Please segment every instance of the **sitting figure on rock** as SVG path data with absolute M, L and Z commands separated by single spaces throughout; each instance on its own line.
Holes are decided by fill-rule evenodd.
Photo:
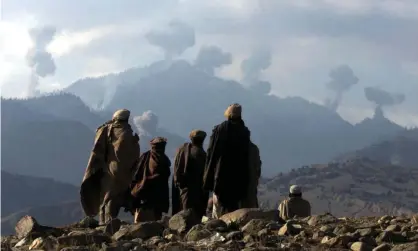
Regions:
M 143 153 L 139 159 L 138 165 L 133 180 L 131 188 L 131 194 L 133 197 L 133 207 L 135 211 L 134 222 L 137 223 L 147 221 L 153 221 L 160 220 L 162 216 L 162 213 L 167 213 L 169 208 L 169 178 L 171 174 L 170 168 L 171 163 L 165 152 L 167 140 L 161 137 L 157 137 L 150 141 L 151 150 Z
M 120 208 L 125 206 L 129 191 L 133 173 L 140 152 L 138 135 L 134 133 L 129 123 L 130 110 L 122 109 L 115 112 L 111 120 L 99 127 L 96 131 L 96 135 L 94 144 L 87 166 L 80 190 L 81 202 L 84 211 L 87 216 L 94 217 L 98 214 L 100 215 L 100 224 L 104 224 L 117 217 L 119 212 Z
M 217 201 L 217 209 L 220 215 L 235 211 L 240 208 L 240 204 L 247 195 L 247 188 L 249 180 L 249 160 L 250 138 L 250 132 L 241 117 L 242 109 L 241 105 L 237 104 L 232 104 L 226 110 L 224 114 L 227 120 L 214 127 L 207 151 L 207 156 L 204 177 L 204 190 L 213 191 L 215 197 Z
M 310 203 L 306 200 L 302 198 L 302 190 L 300 186 L 296 185 L 292 185 L 290 188 L 289 197 L 290 198 L 286 199 L 280 203 L 278 210 L 279 210 L 280 218 L 287 220 L 291 219 L 295 217 L 306 217 L 311 216 L 311 207 Z
M 173 213 L 180 210 L 191 209 L 195 211 L 196 215 L 200 218 L 205 215 L 209 194 L 209 192 L 203 189 L 203 175 L 205 167 L 206 153 L 203 148 L 203 144 L 206 137 L 206 132 L 199 130 L 193 130 L 189 135 L 191 142 L 183 144 L 177 151 L 176 157 L 175 157 L 173 181 L 174 186 L 173 193 L 176 192 L 175 189 L 180 189 L 180 206 L 175 206 L 173 202 Z

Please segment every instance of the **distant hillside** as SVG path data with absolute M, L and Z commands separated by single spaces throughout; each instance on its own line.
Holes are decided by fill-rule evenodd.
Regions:
M 37 97 L 26 99 L 7 99 L 8 103 L 16 103 L 21 106 L 23 106 L 35 113 L 41 113 L 50 115 L 55 117 L 59 119 L 68 120 L 72 120 L 80 122 L 84 124 L 92 130 L 94 130 L 106 120 L 110 119 L 108 118 L 101 117 L 98 113 L 94 111 L 83 102 L 79 97 L 69 93 L 57 92 L 58 93 L 48 94 Z
M 9 235 L 15 232 L 14 228 L 19 219 L 26 215 L 30 215 L 34 217 L 41 222 L 46 225 L 55 226 L 62 226 L 76 222 L 80 221 L 84 216 L 84 211 L 83 213 L 79 200 L 76 201 L 59 203 L 55 204 L 46 205 L 42 205 L 21 210 L 9 215 L 6 217 L 2 217 L 1 222 L 2 235 Z
M 51 114 L 48 109 L 35 110 L 36 106 L 29 107 L 30 100 L 6 100 L 2 99 L 2 128 L 2 157 L 1 162 L 3 170 L 13 173 L 42 177 L 46 177 L 53 178 L 60 181 L 67 182 L 78 185 L 81 181 L 94 139 L 94 131 L 90 129 L 82 123 L 75 120 L 66 119 L 56 114 Z M 57 102 L 45 103 L 45 107 L 53 107 Z M 37 100 L 42 102 L 42 97 Z
M 160 61 L 143 68 L 133 68 L 117 74 L 112 74 L 98 78 L 90 78 L 77 81 L 65 90 L 79 96 L 94 107 L 101 106 L 110 111 L 125 106 L 138 115 L 147 110 L 151 110 L 159 116 L 161 127 L 186 138 L 190 130 L 198 128 L 206 130 L 210 134 L 214 126 L 223 120 L 223 113 L 227 106 L 235 102 L 241 103 L 243 107 L 243 118 L 251 130 L 253 140 L 260 148 L 263 164 L 263 174 L 270 176 L 282 171 L 308 164 L 326 162 L 335 156 L 367 146 L 379 139 L 390 137 L 404 128 L 394 124 L 386 125 L 389 120 L 376 118 L 369 119 L 358 125 L 354 126 L 345 121 L 335 112 L 323 106 L 309 102 L 299 97 L 282 98 L 260 91 L 256 88 L 247 89 L 242 85 L 234 81 L 220 79 L 199 69 L 185 61 L 178 60 L 170 64 Z M 105 94 L 93 91 L 100 86 L 106 89 Z M 93 104 L 96 100 L 101 100 L 99 104 Z
M 382 140 L 372 145 L 350 153 L 339 156 L 335 161 L 343 161 L 347 160 L 354 158 L 365 157 L 379 162 L 388 165 L 392 164 L 407 167 L 418 168 L 418 128 L 413 130 L 407 130 L 400 133 L 396 136 L 386 140 Z
M 47 177 L 77 185 L 81 182 L 93 143 L 96 128 L 111 118 L 113 112 L 103 111 L 99 113 L 92 111 L 77 97 L 71 94 L 59 93 L 31 99 L 1 99 L 1 123 L 2 157 L 1 161 L 2 169 L 14 173 L 39 177 Z M 157 136 L 168 137 L 167 155 L 174 157 L 175 149 L 186 140 L 163 129 L 159 129 Z M 149 146 L 150 138 L 142 137 L 140 141 L 144 152 Z M 135 126 L 131 127 L 136 130 Z
M 1 169 L 1 196 L 2 200 L 1 207 L 1 217 L 3 217 L 21 210 L 32 207 L 44 206 L 67 201 L 77 200 L 79 196 L 79 190 L 76 186 L 69 184 L 58 182 L 52 179 L 46 178 L 42 178 L 24 175 L 18 175 L 9 173 Z
M 259 200 L 263 203 L 265 207 L 276 207 L 278 202 L 285 198 L 288 193 L 289 186 L 293 184 L 298 184 L 303 186 L 304 192 L 303 196 L 311 202 L 313 214 L 317 214 L 330 211 L 337 216 L 366 216 L 389 215 L 412 214 L 418 210 L 418 168 L 410 168 L 391 165 L 387 165 L 372 161 L 366 158 L 358 158 L 345 163 L 337 163 L 325 165 L 314 165 L 307 167 L 295 169 L 288 173 L 279 175 L 272 180 L 261 186 L 259 193 Z

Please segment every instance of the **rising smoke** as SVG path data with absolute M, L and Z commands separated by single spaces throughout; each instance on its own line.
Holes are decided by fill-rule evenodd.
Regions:
M 145 36 L 149 43 L 156 46 L 161 48 L 165 54 L 165 59 L 171 61 L 173 57 L 181 55 L 187 48 L 194 46 L 195 42 L 195 33 L 194 28 L 180 21 L 171 21 L 168 26 L 169 29 L 166 31 L 151 31 Z
M 158 116 L 154 113 L 152 111 L 148 110 L 149 111 L 145 111 L 142 115 L 134 117 L 133 120 L 134 124 L 136 127 L 138 131 L 139 136 L 144 136 L 153 137 L 157 134 L 158 122 Z
M 39 85 L 39 79 L 55 73 L 56 68 L 55 63 L 53 59 L 51 54 L 46 50 L 46 46 L 52 41 L 54 36 L 56 32 L 56 28 L 51 26 L 32 28 L 29 32 L 33 45 L 27 52 L 26 57 L 27 64 L 31 69 L 31 78 L 28 90 L 28 96 L 36 96 L 39 92 L 37 89 Z
M 241 65 L 241 69 L 243 76 L 242 83 L 247 85 L 251 85 L 258 84 L 260 77 L 262 71 L 267 69 L 270 67 L 272 58 L 270 49 L 264 48 L 255 50 L 250 57 L 242 61 Z
M 355 75 L 352 69 L 347 65 L 341 65 L 329 71 L 329 77 L 332 79 L 325 86 L 335 94 L 333 98 L 326 101 L 326 106 L 335 111 L 337 110 L 341 102 L 344 92 L 348 91 L 351 87 L 359 82 L 359 79 Z
M 364 88 L 365 97 L 370 101 L 374 103 L 379 107 L 386 106 L 391 106 L 400 104 L 404 102 L 405 100 L 405 95 L 403 94 L 396 94 L 390 93 L 377 87 L 368 87 Z
M 200 69 L 208 73 L 209 74 L 213 75 L 214 73 L 215 68 L 218 68 L 223 66 L 224 65 L 228 65 L 232 63 L 232 57 L 231 53 L 225 52 L 222 51 L 222 49 L 216 46 L 203 46 L 200 50 L 195 60 L 195 66 Z

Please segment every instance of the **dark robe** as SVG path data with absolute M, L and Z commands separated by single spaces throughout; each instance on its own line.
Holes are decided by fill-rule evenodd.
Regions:
M 174 215 L 182 210 L 182 208 L 180 198 L 180 190 L 175 184 L 174 179 L 174 175 L 172 179 L 171 201 L 172 205 L 172 209 L 171 214 Z
M 142 154 L 139 160 L 137 171 L 134 176 L 131 193 L 134 198 L 133 207 L 138 209 L 139 208 L 148 210 L 152 210 L 158 214 L 167 213 L 169 208 L 169 187 L 168 180 L 171 173 L 170 168 L 171 162 L 164 152 L 159 152 L 151 150 Z
M 249 155 L 250 133 L 242 120 L 228 120 L 214 127 L 210 140 L 207 155 L 204 177 L 204 189 L 214 192 L 217 196 L 221 214 L 224 214 L 239 209 L 239 203 L 247 194 L 247 186 L 249 179 Z
M 203 176 L 205 167 L 206 153 L 202 147 L 202 146 L 193 145 L 192 143 L 186 143 L 178 149 L 178 152 L 175 158 L 174 171 L 174 177 L 173 177 L 175 185 L 180 189 L 181 205 L 181 210 L 189 209 L 193 209 L 199 217 L 205 215 L 209 195 L 208 191 L 203 190 Z

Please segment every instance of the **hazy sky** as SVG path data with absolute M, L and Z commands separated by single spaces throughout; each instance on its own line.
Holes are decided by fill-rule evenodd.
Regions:
M 329 81 L 329 70 L 341 64 L 348 64 L 360 80 L 344 97 L 339 112 L 347 121 L 356 122 L 372 114 L 374 105 L 365 98 L 363 88 L 369 86 L 378 86 L 387 91 L 406 94 L 406 99 L 403 104 L 385 109 L 389 118 L 403 125 L 418 125 L 418 0 L 412 0 L 192 0 L 61 0 L 1 0 L 2 22 L 0 26 L 0 80 L 3 96 L 23 96 L 30 80 L 30 70 L 25 61 L 25 55 L 31 44 L 28 29 L 40 25 L 54 25 L 57 29 L 57 36 L 47 47 L 56 62 L 56 74 L 41 80 L 42 90 L 48 90 L 66 86 L 81 77 L 96 76 L 136 66 L 146 65 L 165 56 L 160 50 L 146 42 L 144 34 L 153 29 L 163 29 L 173 18 L 194 26 L 196 34 L 196 45 L 185 52 L 183 57 L 192 61 L 201 45 L 215 45 L 232 54 L 234 63 L 216 73 L 223 77 L 239 80 L 241 76 L 240 62 L 250 55 L 253 49 L 262 46 L 270 47 L 273 53 L 271 67 L 263 73 L 263 78 L 271 82 L 273 93 L 282 96 L 300 96 L 320 104 L 331 94 L 324 85 Z

